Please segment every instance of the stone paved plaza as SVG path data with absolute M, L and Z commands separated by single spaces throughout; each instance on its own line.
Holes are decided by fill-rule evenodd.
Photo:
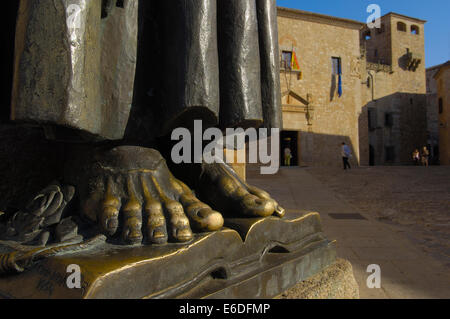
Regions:
M 402 210 L 392 203 L 401 203 L 410 189 L 400 186 L 413 177 L 414 182 L 421 185 L 421 194 L 430 194 L 433 190 L 438 193 L 440 212 L 426 203 L 418 203 L 421 197 L 416 194 L 416 201 L 410 204 L 424 208 L 424 216 L 429 216 L 431 223 L 430 227 L 435 231 L 444 225 L 448 233 L 449 214 L 450 169 L 445 167 L 431 167 L 429 171 L 419 167 L 379 167 L 375 168 L 359 168 L 349 172 L 344 172 L 337 168 L 284 168 L 275 176 L 263 176 L 252 168 L 248 168 L 248 182 L 267 190 L 288 210 L 307 210 L 320 212 L 325 232 L 330 239 L 337 240 L 338 256 L 352 263 L 355 277 L 359 285 L 361 298 L 450 298 L 450 279 L 449 262 L 445 244 L 446 232 L 442 230 L 436 234 L 445 237 L 440 241 L 432 236 L 429 241 L 438 246 L 433 250 L 422 243 L 427 223 L 422 223 L 420 218 L 410 219 L 409 224 L 403 223 Z M 367 266 L 375 263 L 381 267 L 381 289 L 368 289 L 366 282 L 368 277 Z M 374 214 L 370 207 L 378 209 L 384 205 L 390 206 L 396 213 L 382 210 L 380 214 Z M 371 187 L 363 186 L 369 177 Z M 391 197 L 382 196 L 385 192 L 389 192 Z M 435 198 L 429 195 L 425 199 Z M 360 203 L 368 203 L 365 207 Z M 419 208 L 415 214 L 421 213 Z M 428 209 L 429 205 L 434 212 Z

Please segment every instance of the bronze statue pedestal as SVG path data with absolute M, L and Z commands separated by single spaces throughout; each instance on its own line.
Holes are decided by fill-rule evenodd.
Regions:
M 300 282 L 307 279 L 335 262 L 336 258 L 335 242 L 330 242 L 322 232 L 319 213 L 297 212 L 291 211 L 282 219 L 273 217 L 262 219 L 226 219 L 225 228 L 218 232 L 196 235 L 192 241 L 186 244 L 176 244 L 126 247 L 110 245 L 106 243 L 87 251 L 49 258 L 39 262 L 25 273 L 0 278 L 0 298 L 72 298 L 76 299 L 115 298 L 231 298 L 273 298 Z M 67 272 L 68 265 L 79 265 L 82 273 L 82 289 L 68 289 L 67 278 L 72 274 Z

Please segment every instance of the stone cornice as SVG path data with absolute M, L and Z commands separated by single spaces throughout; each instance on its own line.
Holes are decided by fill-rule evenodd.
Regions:
M 367 24 L 354 20 L 342 18 L 321 14 L 295 9 L 288 8 L 282 7 L 278 7 L 278 17 L 284 17 L 298 19 L 332 25 L 356 29 L 361 29 Z M 389 16 L 393 16 L 399 18 L 406 19 L 412 22 L 423 24 L 427 23 L 427 21 L 393 12 L 389 12 L 382 17 L 382 19 Z
M 427 23 L 427 21 L 425 20 L 423 20 L 400 14 L 393 12 L 389 12 L 383 16 L 383 18 L 389 16 L 393 16 L 399 18 L 406 19 L 410 21 L 423 24 Z
M 353 20 L 335 17 L 306 11 L 281 7 L 278 7 L 278 16 L 283 17 L 303 20 L 306 21 L 314 22 L 347 28 L 358 30 L 360 30 L 365 24 L 361 22 Z

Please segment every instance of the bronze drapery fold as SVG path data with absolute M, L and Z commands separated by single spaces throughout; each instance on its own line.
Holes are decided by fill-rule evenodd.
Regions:
M 146 133 L 146 140 L 168 133 L 177 126 L 189 126 L 194 119 L 202 119 L 205 127 L 219 125 L 223 127 L 281 127 L 281 109 L 276 12 L 275 0 L 201 0 L 142 1 L 135 0 L 109 1 L 77 0 L 39 1 L 21 0 L 16 31 L 14 79 L 12 99 L 12 119 L 21 122 L 30 122 L 42 125 L 68 128 L 85 133 L 84 138 L 90 140 L 127 140 L 126 131 L 136 135 L 135 131 L 145 126 L 153 126 Z M 151 55 L 140 47 L 151 47 Z M 158 100 L 149 98 L 158 95 Z M 140 16 L 147 22 L 142 23 Z

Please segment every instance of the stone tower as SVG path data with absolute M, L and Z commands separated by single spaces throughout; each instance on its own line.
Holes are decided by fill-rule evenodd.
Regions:
M 372 165 L 397 164 L 405 164 L 410 162 L 410 155 L 415 148 L 421 148 L 427 144 L 426 99 L 426 80 L 424 38 L 424 26 L 426 21 L 394 13 L 389 13 L 380 18 L 379 28 L 369 29 L 366 25 L 361 31 L 361 44 L 365 57 L 367 74 L 362 75 L 366 81 L 365 102 L 369 118 L 369 141 L 371 152 L 370 156 Z
M 366 59 L 368 64 L 388 65 L 392 67 L 392 77 L 393 81 L 391 87 L 392 93 L 400 92 L 407 93 L 415 93 L 422 94 L 426 93 L 425 61 L 424 28 L 426 21 L 394 13 L 388 13 L 380 19 L 380 28 L 376 28 L 370 29 L 366 26 L 361 33 L 361 41 L 366 50 Z M 386 93 L 390 92 L 387 88 Z

